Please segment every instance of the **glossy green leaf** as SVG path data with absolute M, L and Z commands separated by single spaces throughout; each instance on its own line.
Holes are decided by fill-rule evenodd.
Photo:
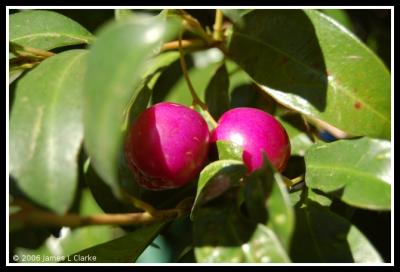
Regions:
M 76 22 L 61 14 L 52 11 L 40 10 L 33 10 L 29 11 L 23 11 L 10 15 L 9 28 L 10 41 L 20 45 L 45 50 L 49 50 L 64 46 L 82 44 L 90 44 L 94 39 L 93 35 L 83 27 Z
M 238 186 L 242 177 L 244 176 L 247 171 L 247 169 L 241 161 L 233 160 L 219 160 L 208 165 L 201 171 L 200 176 L 198 181 L 196 197 L 193 207 L 191 217 L 195 217 L 198 207 L 203 204 L 216 198 L 221 195 L 229 189 L 234 186 Z
M 235 160 L 242 161 L 242 159 L 243 147 L 239 145 L 229 141 L 217 141 L 216 143 L 218 154 L 219 160 L 228 160 L 230 159 Z
M 219 119 L 222 114 L 229 109 L 230 102 L 229 99 L 229 77 L 227 69 L 225 64 L 222 64 L 215 72 L 208 85 L 205 92 L 205 101 L 208 107 L 208 109 L 211 114 L 215 119 Z
M 151 62 L 149 59 L 160 49 L 161 43 L 176 34 L 178 27 L 177 23 L 168 22 L 158 17 L 136 20 L 124 20 L 110 25 L 99 34 L 98 40 L 94 43 L 88 56 L 88 68 L 84 100 L 85 146 L 91 158 L 94 167 L 102 179 L 110 185 L 116 194 L 118 194 L 117 177 L 117 162 L 123 138 L 123 127 L 126 119 L 127 107 L 135 98 L 139 91 L 138 87 Z
M 307 200 L 304 205 L 296 210 L 296 226 L 293 238 L 290 255 L 294 262 L 320 262 L 324 263 L 329 262 L 352 263 L 352 262 L 363 263 L 379 263 L 383 261 L 375 249 L 365 236 L 353 225 L 348 221 L 315 202 Z
M 381 60 L 352 34 L 333 20 L 317 11 L 311 10 L 254 10 L 243 16 L 244 27 L 235 29 L 230 38 L 228 45 L 230 55 L 259 85 L 263 89 L 280 103 L 301 113 L 312 119 L 320 119 L 352 135 L 363 135 L 382 138 L 390 138 L 391 109 L 390 104 L 391 99 L 390 90 L 390 74 Z
M 314 146 L 308 150 L 305 157 L 306 167 L 306 174 L 305 178 L 307 185 L 311 188 L 317 189 L 327 193 L 331 193 L 348 204 L 356 207 L 377 210 L 388 210 L 391 206 L 391 185 L 393 181 L 391 174 L 391 151 L 390 142 L 381 140 L 365 138 L 354 140 L 342 140 L 331 143 L 320 144 Z
M 347 28 L 348 30 L 353 31 L 354 31 L 353 23 L 352 23 L 351 19 L 346 10 L 340 9 L 323 9 L 322 12 L 330 17 L 335 20 L 343 26 Z
M 10 172 L 16 179 L 21 190 L 38 203 L 61 214 L 68 209 L 73 200 L 77 184 L 77 157 L 83 136 L 82 111 L 82 97 L 84 76 L 86 68 L 86 50 L 70 50 L 48 59 L 44 61 L 20 80 L 16 88 L 16 95 L 11 114 L 10 127 Z
M 271 165 L 264 154 L 264 164 L 262 168 L 253 172 L 244 179 L 244 192 L 245 202 L 249 216 L 253 220 L 258 223 L 266 224 L 270 228 L 276 233 L 284 248 L 288 249 L 294 226 L 294 214 L 288 191 L 280 175 Z
M 159 233 L 166 223 L 154 223 L 143 227 L 119 238 L 110 241 L 78 252 L 69 256 L 68 257 L 71 262 L 75 262 L 75 256 L 84 256 L 88 255 L 92 256 L 96 256 L 95 262 L 102 263 L 127 263 L 134 262 Z
M 227 263 L 252 262 L 288 262 L 289 260 L 284 248 L 274 232 L 266 226 L 249 221 L 241 215 L 235 199 L 230 196 L 224 196 L 224 200 L 220 198 L 201 208 L 194 222 L 194 235 L 195 251 L 196 261 L 201 262 L 218 263 L 222 262 Z

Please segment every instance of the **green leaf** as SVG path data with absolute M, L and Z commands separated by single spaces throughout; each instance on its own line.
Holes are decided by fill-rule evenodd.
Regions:
M 77 184 L 77 157 L 83 136 L 82 111 L 82 97 L 84 76 L 86 68 L 86 50 L 70 50 L 45 60 L 21 79 L 16 88 L 16 95 L 11 114 L 10 127 L 10 172 L 16 179 L 21 190 L 38 203 L 59 213 L 64 213 L 69 207 L 73 200 Z
M 264 225 L 258 224 L 256 229 L 248 244 L 250 251 L 246 252 L 247 247 L 244 247 L 244 252 L 247 258 L 250 262 L 273 263 L 286 263 L 291 261 L 287 254 L 283 246 L 279 240 L 277 236 L 271 229 Z
M 248 242 L 244 243 L 240 246 L 228 248 L 204 247 L 195 249 L 196 258 L 198 262 L 215 263 L 221 262 L 226 263 L 238 262 L 243 263 L 288 263 L 290 260 L 287 254 L 274 233 L 266 226 L 259 224 Z
M 79 24 L 65 16 L 52 11 L 38 10 L 20 12 L 10 15 L 9 27 L 10 25 L 9 34 L 10 42 L 16 43 L 20 45 L 46 50 L 50 50 L 56 48 L 64 46 L 82 44 L 90 44 L 94 39 L 93 35 Z
M 354 28 L 350 17 L 347 13 L 346 10 L 336 9 L 323 9 L 322 12 L 330 17 L 335 20 L 343 26 L 347 28 L 349 30 L 354 32 Z
M 16 68 L 14 69 L 10 69 L 9 74 L 9 84 L 12 84 L 15 80 L 19 78 L 25 70 L 26 69 L 20 68 Z
M 100 263 L 124 263 L 135 262 L 136 260 L 145 249 L 154 239 L 162 229 L 166 223 L 162 222 L 163 223 L 155 223 L 143 227 L 126 235 L 108 242 L 89 248 L 68 256 L 70 262 L 75 262 L 75 256 L 84 256 L 88 255 L 97 257 L 96 258 L 95 262 Z
M 209 201 L 218 197 L 232 187 L 240 185 L 240 179 L 244 176 L 247 171 L 247 169 L 241 161 L 233 160 L 219 160 L 208 165 L 201 171 L 200 176 L 198 181 L 196 197 L 192 210 L 191 217 L 193 219 L 200 205 L 202 205 Z
M 134 12 L 130 9 L 115 9 L 114 12 L 115 18 L 117 21 L 122 20 L 128 19 L 133 16 L 135 16 Z
M 154 86 L 161 74 L 166 69 L 174 62 L 179 59 L 179 52 L 171 51 L 167 52 L 164 52 L 156 56 L 149 61 L 149 65 L 148 68 L 144 74 L 144 75 L 149 76 L 151 76 L 151 80 L 148 83 L 149 88 L 153 90 Z
M 258 223 L 265 224 L 274 231 L 284 248 L 288 249 L 290 242 L 294 226 L 294 214 L 290 198 L 286 187 L 279 173 L 273 168 L 265 155 L 264 156 L 264 164 L 262 168 L 253 172 L 245 178 L 243 191 L 247 210 L 251 219 Z
M 292 206 L 294 207 L 300 203 L 301 201 L 303 191 L 302 190 L 298 190 L 296 191 L 290 192 L 289 196 Z
M 126 108 L 135 98 L 140 90 L 139 86 L 144 74 L 149 67 L 149 59 L 160 49 L 161 43 L 174 35 L 178 29 L 178 25 L 158 17 L 138 20 L 124 20 L 110 25 L 99 34 L 98 40 L 94 43 L 88 56 L 88 68 L 84 100 L 85 147 L 91 158 L 94 167 L 102 179 L 111 186 L 115 194 L 118 194 L 117 177 L 117 162 L 124 134 L 123 130 L 127 112 Z
M 353 225 L 348 221 L 315 202 L 309 200 L 300 208 L 296 209 L 296 228 L 294 233 L 290 255 L 294 262 L 333 262 L 348 263 L 352 262 L 363 263 L 379 263 L 383 261 L 375 249 L 364 235 Z M 307 246 L 305 251 L 305 244 Z
M 317 191 L 310 188 L 306 188 L 307 192 L 307 198 L 317 203 L 322 206 L 326 206 L 329 207 L 332 203 L 332 199 L 325 195 Z
M 216 71 L 210 81 L 206 89 L 205 94 L 205 100 L 209 111 L 214 118 L 217 119 L 226 111 L 229 109 L 230 102 L 229 99 L 229 77 L 227 69 L 225 64 L 223 63 Z
M 132 106 L 131 105 L 131 110 L 128 116 L 129 118 L 129 124 L 132 124 L 147 107 L 149 103 L 151 96 L 152 93 L 150 88 L 146 85 L 144 85 L 137 95 Z
M 247 13 L 251 11 L 252 10 L 246 9 L 222 9 L 221 11 L 223 12 L 224 16 L 225 16 L 233 23 L 240 27 L 242 27 L 244 23 L 242 17 Z
M 267 227 L 259 224 L 257 225 L 249 221 L 241 215 L 235 199 L 231 197 L 224 197 L 224 199 L 219 198 L 216 202 L 214 201 L 200 209 L 197 217 L 193 224 L 195 249 L 195 255 L 198 262 L 218 263 L 221 262 L 229 263 L 250 262 L 289 262 L 289 259 L 282 245 L 274 232 Z
M 382 138 L 390 138 L 391 109 L 390 104 L 391 99 L 390 90 L 390 74 L 380 59 L 351 33 L 328 17 L 319 12 L 311 10 L 255 10 L 242 17 L 245 23 L 243 28 L 236 28 L 232 34 L 228 46 L 231 57 L 258 83 L 260 87 L 280 103 L 305 115 L 310 119 L 320 119 L 352 135 L 363 135 Z
M 381 140 L 365 138 L 354 140 L 340 140 L 332 143 L 315 145 L 308 150 L 305 156 L 306 168 L 306 174 L 305 178 L 307 186 L 332 194 L 348 204 L 356 207 L 377 210 L 389 210 L 391 207 L 391 183 L 394 182 L 390 172 L 391 170 L 390 142 Z
M 101 209 L 105 212 L 110 213 L 133 212 L 139 211 L 131 205 L 124 203 L 119 199 L 115 197 L 110 186 L 101 179 L 91 165 L 90 165 L 85 173 L 84 178 L 85 178 L 85 182 L 89 188 L 95 200 Z
M 291 149 L 291 154 L 292 156 L 296 155 L 300 156 L 304 156 L 307 149 L 313 145 L 312 141 L 306 132 L 307 130 L 303 121 L 300 115 L 296 115 L 292 116 L 288 116 L 276 117 L 276 118 L 281 124 L 285 129 L 288 135 L 290 141 Z
M 243 147 L 230 141 L 217 141 L 216 144 L 217 147 L 219 160 L 226 160 L 230 159 L 235 160 L 242 161 L 242 159 Z

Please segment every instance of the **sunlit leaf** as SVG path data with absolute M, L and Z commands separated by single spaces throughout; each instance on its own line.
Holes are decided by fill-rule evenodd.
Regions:
M 83 136 L 82 107 L 83 83 L 86 66 L 86 58 L 87 52 L 83 50 L 71 50 L 50 58 L 44 61 L 20 80 L 16 88 L 16 95 L 11 114 L 10 129 L 10 172 L 16 179 L 21 190 L 38 203 L 61 214 L 68 209 L 73 200 L 77 184 L 77 157 Z

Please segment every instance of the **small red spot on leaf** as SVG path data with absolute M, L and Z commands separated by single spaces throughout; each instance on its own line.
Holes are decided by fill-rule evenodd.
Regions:
M 285 56 L 284 58 L 283 56 L 282 63 L 284 65 L 286 65 L 288 63 L 289 59 L 289 58 Z
M 358 101 L 357 100 L 354 104 L 355 109 L 359 110 L 360 109 L 362 108 L 362 103 Z

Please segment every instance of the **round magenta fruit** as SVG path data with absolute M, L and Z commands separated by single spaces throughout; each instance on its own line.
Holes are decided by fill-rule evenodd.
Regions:
M 251 172 L 262 167 L 263 161 L 263 150 L 268 158 L 277 170 L 282 172 L 285 168 L 290 155 L 291 148 L 287 133 L 278 121 L 271 115 L 259 109 L 241 107 L 243 108 L 235 108 L 224 113 L 219 120 L 216 128 L 211 135 L 211 143 L 220 140 L 233 142 L 243 147 L 243 160 L 249 171 Z
M 185 106 L 173 103 L 163 102 L 152 106 L 144 111 L 140 115 L 132 125 L 127 137 L 125 145 L 125 155 L 129 166 L 134 173 L 139 184 L 144 187 L 151 190 L 160 190 L 176 188 L 183 186 L 193 179 L 200 171 L 208 155 L 210 134 L 206 122 L 199 113 Z

